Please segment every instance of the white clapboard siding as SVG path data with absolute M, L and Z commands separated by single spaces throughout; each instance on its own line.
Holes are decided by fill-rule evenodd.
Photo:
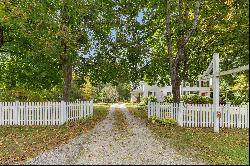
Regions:
M 180 105 L 184 103 L 177 104 L 175 103 L 161 103 L 149 102 L 148 107 L 148 117 L 156 116 L 161 119 L 165 118 L 169 118 L 174 119 L 177 121 L 182 121 L 177 124 L 182 124 L 183 127 L 213 127 L 215 117 L 213 108 L 213 104 L 188 104 Z M 219 122 L 220 127 L 231 128 L 249 128 L 249 104 L 237 106 L 236 106 L 229 103 L 225 104 L 221 104 L 219 108 L 221 115 Z M 178 118 L 179 114 L 182 116 L 180 119 Z
M 66 121 L 73 121 L 93 115 L 93 100 L 89 101 L 85 101 L 63 102 L 65 101 L 59 102 L 18 102 L 20 101 L 12 102 L 0 102 L 0 125 L 58 125 L 62 124 Z

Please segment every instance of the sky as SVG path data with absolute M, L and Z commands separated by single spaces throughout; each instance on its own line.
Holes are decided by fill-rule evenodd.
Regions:
M 137 20 L 140 24 L 141 22 L 142 24 L 143 13 L 141 11 L 138 13 Z M 113 42 L 115 40 L 116 32 L 114 29 L 112 30 L 111 31 L 111 35 L 113 39 Z
M 141 12 L 140 11 L 137 17 L 137 21 L 140 23 L 142 23 L 143 13 Z

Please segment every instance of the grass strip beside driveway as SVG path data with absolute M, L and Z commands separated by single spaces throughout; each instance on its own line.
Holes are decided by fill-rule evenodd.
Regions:
M 77 121 L 68 122 L 62 125 L 58 126 L 0 126 L 0 164 L 2 165 L 6 164 L 10 164 L 17 161 L 24 161 L 30 159 L 47 150 L 53 149 L 55 147 L 61 144 L 66 143 L 70 140 L 83 133 L 85 133 L 94 128 L 97 123 L 105 118 L 108 112 L 109 106 L 94 106 L 93 117 L 86 119 L 81 119 Z
M 249 165 L 249 151 L 248 153 L 249 145 L 249 129 L 241 129 L 233 128 L 235 129 L 221 128 L 219 133 L 214 133 L 212 128 L 189 128 L 176 126 L 172 126 L 162 125 L 158 123 L 152 123 L 148 120 L 146 111 L 140 111 L 135 107 L 128 107 L 129 111 L 136 117 L 144 121 L 152 132 L 156 135 L 156 137 L 164 142 L 169 142 L 171 146 L 178 150 L 181 154 L 196 158 L 202 160 L 207 161 L 212 164 L 229 165 Z
M 116 109 L 114 113 L 114 121 L 115 119 L 114 124 L 114 128 L 117 130 L 122 131 L 126 131 L 127 129 L 127 127 L 128 125 L 124 114 L 120 109 Z

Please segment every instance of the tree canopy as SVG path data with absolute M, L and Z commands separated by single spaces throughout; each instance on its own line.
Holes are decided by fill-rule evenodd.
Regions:
M 119 1 L 105 0 L 101 1 L 93 0 L 45 0 L 41 1 L 33 0 L 1 0 L 0 5 L 0 89 L 11 91 L 18 91 L 27 90 L 35 92 L 59 88 L 64 100 L 69 100 L 75 85 L 80 89 L 80 85 L 85 83 L 84 78 L 88 78 L 92 86 L 109 83 L 117 86 L 123 83 L 136 83 L 143 80 L 151 84 L 172 84 L 175 102 L 179 100 L 178 87 L 181 81 L 196 82 L 197 76 L 205 70 L 215 52 L 220 53 L 221 71 L 248 64 L 249 55 L 249 2 L 242 0 L 213 0 L 209 1 L 195 0 L 149 0 Z M 237 80 L 244 80 L 237 75 L 222 76 L 227 85 L 239 87 Z M 249 74 L 245 71 L 244 77 L 248 78 Z

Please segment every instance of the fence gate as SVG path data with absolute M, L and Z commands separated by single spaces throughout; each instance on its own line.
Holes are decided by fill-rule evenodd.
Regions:
M 213 101 L 214 125 L 214 132 L 219 132 L 219 117 L 221 116 L 221 112 L 219 108 L 219 76 L 235 73 L 240 72 L 245 70 L 249 70 L 249 65 L 244 66 L 234 69 L 226 71 L 220 72 L 219 63 L 219 55 L 220 54 L 216 53 L 213 55 L 213 59 L 210 63 L 207 69 L 203 74 L 201 77 L 201 79 L 205 79 L 212 78 L 213 80 Z M 210 75 L 210 73 L 212 70 L 214 74 Z

